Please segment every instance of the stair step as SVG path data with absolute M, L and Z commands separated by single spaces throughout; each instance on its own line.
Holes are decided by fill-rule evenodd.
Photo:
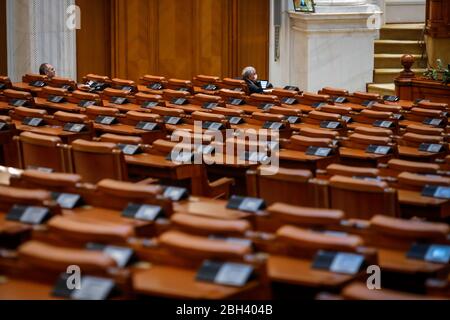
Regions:
M 380 31 L 380 39 L 385 40 L 423 40 L 423 31 L 426 25 L 422 24 L 387 24 L 382 27 Z
M 393 83 L 383 84 L 379 84 L 371 83 L 373 84 L 368 84 L 368 92 L 371 93 L 376 93 L 382 95 L 382 96 L 387 95 L 395 95 L 395 84 Z
M 387 53 L 390 54 L 406 54 L 404 53 L 413 54 L 421 54 L 425 45 L 423 41 L 403 40 L 375 40 L 375 54 Z
M 382 68 L 397 68 L 401 67 L 401 58 L 404 54 L 375 54 L 375 68 L 379 69 Z M 417 54 L 413 55 L 416 61 L 415 62 L 413 66 L 415 68 L 426 68 L 427 64 L 427 59 L 426 54 L 423 58 L 421 54 Z
M 396 69 L 390 68 L 388 69 L 375 69 L 374 74 L 374 83 L 380 84 L 385 83 L 393 83 L 395 78 L 397 78 L 400 73 L 403 69 L 402 68 Z M 424 73 L 427 69 L 412 69 L 412 71 L 417 74 L 415 75 L 420 75 Z

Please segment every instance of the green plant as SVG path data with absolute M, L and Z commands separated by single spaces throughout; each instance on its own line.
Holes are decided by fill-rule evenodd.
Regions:
M 450 83 L 450 63 L 447 68 L 447 69 L 444 68 L 443 63 L 441 59 L 437 59 L 436 62 L 437 67 L 436 69 L 431 67 L 427 68 L 427 70 L 424 74 L 425 77 L 432 80 L 441 81 L 445 84 L 446 84 Z

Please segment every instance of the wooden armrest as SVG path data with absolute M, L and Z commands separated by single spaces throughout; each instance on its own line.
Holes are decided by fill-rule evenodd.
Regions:
M 380 128 L 359 127 L 356 127 L 354 131 L 355 133 L 368 136 L 390 137 L 393 135 L 393 131 L 388 129 Z
M 127 91 L 117 89 L 107 88 L 103 91 L 103 93 L 105 96 L 106 97 L 122 97 L 126 98 L 129 94 L 129 92 Z
M 444 117 L 444 113 L 442 111 L 438 110 L 427 109 L 419 108 L 412 108 L 411 111 L 414 115 L 415 114 L 419 116 L 434 117 L 435 117 L 439 118 Z
M 68 90 L 63 88 L 47 87 L 43 87 L 41 93 L 41 94 L 50 95 L 63 96 L 67 96 L 68 94 Z
M 335 131 L 326 130 L 322 129 L 317 129 L 306 127 L 304 127 L 300 129 L 300 132 L 303 137 L 304 136 L 317 138 L 321 138 L 336 139 L 339 135 L 339 133 Z
M 349 114 L 352 110 L 352 108 L 351 107 L 343 106 L 326 105 L 318 108 L 317 110 L 324 112 L 338 114 L 344 115 Z
M 434 135 L 439 136 L 443 134 L 445 129 L 441 128 L 436 128 L 427 126 L 419 125 L 409 125 L 406 127 L 406 131 L 412 133 L 423 135 L 434 136 Z
M 135 98 L 142 101 L 151 101 L 158 102 L 164 98 L 161 95 L 149 94 L 141 92 L 139 92 L 135 94 Z
M 271 179 L 286 181 L 297 182 L 302 182 L 306 183 L 313 178 L 312 172 L 308 170 L 294 169 L 283 168 L 279 168 L 277 172 L 275 173 L 272 171 L 273 169 L 265 167 L 259 167 L 258 170 L 258 175 L 265 176 Z
M 9 123 L 11 123 L 12 120 L 11 117 L 3 115 L 0 115 L 0 122 Z
M 354 142 L 365 144 L 383 145 L 387 145 L 392 142 L 392 139 L 388 137 L 370 136 L 357 133 L 355 133 L 350 135 L 350 140 Z
M 100 96 L 97 94 L 84 92 L 82 91 L 77 90 L 73 92 L 72 93 L 72 97 L 77 99 L 80 100 L 95 101 L 100 100 Z
M 286 90 L 282 89 L 273 89 L 272 94 L 279 97 L 284 97 L 295 98 L 298 93 L 297 91 Z
M 27 263 L 46 269 L 63 272 L 69 265 L 78 265 L 84 272 L 93 271 L 104 271 L 112 267 L 116 267 L 117 265 L 113 259 L 102 252 L 58 247 L 35 241 L 29 241 L 18 248 L 18 254 L 21 259 Z
M 85 76 L 84 79 L 89 80 L 95 81 L 97 82 L 101 82 L 105 83 L 110 82 L 110 81 L 109 77 L 105 76 L 98 75 L 94 74 L 89 74 Z
M 433 143 L 438 144 L 443 143 L 443 137 L 440 136 L 424 135 L 412 133 L 406 133 L 402 136 L 401 140 L 409 141 L 417 143 Z
M 86 114 L 91 115 L 95 115 L 95 116 L 99 115 L 108 116 L 118 116 L 120 112 L 117 108 L 105 107 L 104 107 L 91 106 L 86 108 Z
M 330 113 L 317 111 L 311 111 L 308 115 L 308 117 L 314 119 L 322 121 L 337 121 L 341 120 L 341 115 L 337 114 Z
M 356 176 L 377 177 L 381 174 L 380 173 L 378 169 L 370 168 L 364 168 L 351 166 L 347 166 L 338 164 L 330 164 L 326 169 L 327 173 L 334 176 L 336 175 L 345 176 L 350 176 L 348 177 Z
M 366 100 L 378 100 L 380 99 L 380 95 L 375 93 L 358 92 L 354 92 L 353 96 L 357 98 L 358 98 Z
M 393 114 L 392 112 L 386 112 L 374 111 L 365 109 L 360 112 L 360 114 L 364 116 L 369 118 L 380 119 L 388 119 L 392 118 Z
M 240 117 L 244 115 L 245 113 L 243 110 L 231 109 L 226 108 L 222 107 L 216 107 L 211 110 L 214 112 L 214 113 L 223 115 L 228 116 Z
M 311 225 L 339 225 L 341 220 L 344 219 L 344 212 L 340 210 L 323 209 L 300 207 L 286 204 L 282 203 L 275 203 L 266 209 L 273 217 L 279 217 L 283 222 L 302 225 L 306 224 Z
M 40 171 L 34 170 L 25 170 L 21 175 L 20 179 L 26 182 L 30 182 L 31 183 L 49 187 L 74 187 L 83 180 L 80 176 L 76 174 L 56 173 L 45 173 Z
M 251 230 L 251 224 L 246 220 L 225 220 L 202 217 L 192 215 L 184 214 L 176 214 L 171 217 L 171 222 L 180 227 L 184 228 L 188 230 L 197 230 L 209 233 L 210 234 L 239 234 L 243 235 L 247 231 Z
M 169 79 L 168 83 L 172 85 L 179 86 L 192 86 L 192 84 L 190 80 L 174 79 Z
M 42 205 L 45 201 L 53 199 L 50 192 L 43 190 L 34 190 L 18 188 L 4 186 L 0 186 L 0 198 L 1 202 L 16 204 L 38 204 Z
M 205 121 L 218 122 L 220 123 L 226 120 L 226 118 L 225 116 L 220 114 L 216 114 L 201 112 L 196 112 L 192 113 L 192 119 L 194 119 L 196 121 Z
M 210 95 L 199 93 L 194 96 L 195 99 L 200 102 L 205 102 L 220 103 L 221 99 L 221 97 L 217 96 Z
M 92 241 L 95 239 L 95 241 L 105 242 L 116 241 L 125 242 L 130 238 L 136 236 L 132 225 L 128 224 L 106 223 L 104 220 L 103 223 L 96 223 L 90 219 L 85 221 L 74 218 L 63 216 L 55 216 L 47 222 L 48 228 L 54 233 L 62 235 L 64 237 L 79 239 L 83 240 L 83 242 Z
M 285 116 L 299 116 L 303 113 L 302 112 L 300 109 L 296 109 L 280 107 L 275 106 L 275 107 L 270 108 L 269 112 L 273 114 L 279 114 Z
M 255 112 L 251 115 L 254 120 L 263 121 L 278 122 L 282 122 L 284 121 L 284 117 L 283 115 L 273 114 L 263 113 L 259 112 Z
M 215 198 L 215 199 L 222 198 L 229 198 L 231 190 L 231 186 L 235 185 L 235 180 L 231 178 L 227 178 L 225 177 L 210 183 L 208 181 L 209 187 L 209 196 Z
M 371 110 L 385 112 L 394 113 L 398 113 L 402 112 L 403 108 L 401 106 L 389 105 L 378 103 L 376 103 L 372 105 Z
M 284 226 L 277 231 L 276 234 L 278 240 L 293 246 L 321 250 L 344 251 L 355 251 L 358 247 L 363 245 L 363 240 L 358 236 L 338 236 L 320 233 L 291 226 Z
M 128 86 L 132 87 L 136 85 L 134 81 L 130 80 L 115 78 L 113 78 L 112 81 L 115 85 L 124 86 Z
M 418 103 L 418 107 L 420 108 L 427 109 L 433 109 L 437 110 L 446 111 L 448 108 L 448 104 L 446 103 L 437 103 L 425 101 L 421 101 Z
M 29 100 L 33 99 L 31 93 L 23 91 L 19 91 L 10 89 L 7 89 L 3 91 L 3 93 L 6 97 L 14 99 Z
M 45 75 L 35 74 L 27 73 L 29 74 L 25 74 L 22 78 L 22 81 L 26 83 L 29 83 L 35 81 L 41 81 L 46 82 L 49 80 L 47 76 Z
M 84 123 L 88 121 L 89 120 L 87 116 L 86 115 L 70 113 L 61 111 L 59 111 L 53 114 L 54 119 L 62 122 L 69 123 Z
M 160 119 L 160 116 L 156 114 L 147 113 L 134 111 L 130 111 L 126 113 L 126 115 L 127 119 L 137 121 L 139 121 L 154 122 Z
M 228 85 L 237 86 L 239 86 L 246 85 L 245 81 L 240 79 L 225 78 L 221 80 L 223 81 L 222 82 Z
M 36 117 L 41 118 L 48 114 L 46 110 L 28 108 L 26 107 L 17 107 L 14 109 L 14 113 L 19 116 L 26 117 Z
M 367 192 L 383 192 L 390 187 L 388 185 L 385 181 L 370 181 L 355 179 L 349 177 L 339 176 L 335 176 L 330 179 L 330 186 L 333 187 L 352 191 Z
M 151 199 L 158 195 L 162 194 L 163 190 L 161 186 L 153 185 L 141 185 L 133 183 L 107 179 L 100 181 L 97 185 L 98 190 L 111 196 L 131 198 L 149 198 Z
M 181 109 L 174 108 L 160 107 L 158 106 L 151 109 L 152 113 L 159 114 L 157 115 L 164 116 L 168 116 L 179 117 L 181 118 L 185 116 L 185 112 Z
M 342 292 L 342 296 L 346 299 L 355 300 L 429 300 L 427 299 L 433 300 L 433 298 L 425 296 L 402 292 L 390 290 L 384 288 L 380 290 L 369 290 L 366 284 L 357 283 L 353 283 L 344 288 Z
M 419 162 L 415 162 L 398 159 L 392 159 L 388 161 L 388 167 L 395 170 L 408 172 L 419 173 L 436 173 L 439 169 L 440 171 L 440 167 L 438 164 Z
M 152 145 L 153 149 L 157 151 L 165 154 L 169 154 L 177 145 L 179 143 L 170 141 L 160 139 L 155 141 L 154 141 Z
M 135 184 L 140 185 L 155 185 L 160 183 L 160 180 L 158 179 L 152 178 L 149 178 L 142 180 L 135 183 Z
M 200 81 L 214 83 L 219 81 L 220 79 L 219 77 L 215 76 L 199 75 L 198 74 L 195 78 Z
M 293 145 L 297 145 L 307 147 L 311 146 L 324 147 L 328 147 L 332 146 L 332 141 L 331 139 L 323 138 L 313 138 L 302 136 L 292 136 L 291 138 L 291 142 Z
M 116 145 L 115 143 L 103 142 L 96 142 L 79 139 L 75 141 L 74 141 L 71 146 L 74 151 L 84 152 L 91 153 L 100 153 L 109 154 L 113 152 L 114 150 L 118 150 Z
M 159 236 L 159 242 L 161 245 L 178 254 L 186 256 L 191 256 L 206 259 L 216 258 L 217 259 L 237 259 L 235 258 L 243 259 L 244 256 L 251 253 L 251 246 L 229 242 L 222 240 L 211 239 L 203 237 L 195 236 L 176 231 L 169 231 Z
M 118 144 L 120 143 L 125 144 L 136 145 L 143 144 L 143 141 L 141 137 L 137 136 L 125 136 L 107 133 L 100 136 L 100 142 L 108 142 Z
M 310 93 L 306 92 L 307 93 L 303 93 L 303 98 L 314 101 L 321 102 L 325 102 L 329 100 L 330 98 L 330 96 L 329 95 L 319 94 Z
M 321 93 L 332 96 L 348 96 L 349 94 L 349 92 L 347 90 L 338 88 L 326 87 L 321 90 Z
M 159 76 L 148 75 L 144 75 L 142 78 L 142 80 L 149 82 L 162 82 L 166 81 L 165 77 Z
M 450 228 L 447 224 L 421 221 L 417 220 L 409 220 L 390 217 L 389 216 L 377 215 L 370 220 L 370 228 L 378 232 L 387 234 L 396 237 L 416 239 L 446 239 L 450 232 Z
M 450 185 L 450 178 L 439 176 L 428 176 L 411 173 L 407 172 L 403 172 L 398 176 L 398 180 L 400 185 L 407 185 L 414 186 L 423 187 L 427 185 L 435 185 L 446 186 Z
M 276 95 L 272 95 L 260 94 L 255 93 L 250 96 L 251 100 L 258 102 L 276 103 L 278 102 L 278 98 Z

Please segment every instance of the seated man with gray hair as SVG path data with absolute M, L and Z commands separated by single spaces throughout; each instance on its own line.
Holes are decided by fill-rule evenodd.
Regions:
M 261 84 L 258 80 L 258 76 L 255 68 L 251 66 L 247 66 L 249 67 L 244 68 L 242 72 L 242 79 L 246 82 L 249 89 L 249 94 L 260 93 L 258 94 L 264 93 L 264 91 L 261 85 Z

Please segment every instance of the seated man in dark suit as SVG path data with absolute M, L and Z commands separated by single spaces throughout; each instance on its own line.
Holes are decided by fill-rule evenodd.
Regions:
M 56 71 L 54 67 L 51 64 L 47 63 L 42 63 L 39 69 L 39 74 L 41 75 L 45 75 L 50 79 L 54 78 L 56 75 Z
M 264 93 L 264 89 L 262 88 L 261 84 L 258 80 L 258 76 L 254 67 L 249 66 L 249 67 L 244 68 L 242 74 L 242 79 L 247 83 L 249 90 L 249 94 L 260 93 L 258 94 Z

